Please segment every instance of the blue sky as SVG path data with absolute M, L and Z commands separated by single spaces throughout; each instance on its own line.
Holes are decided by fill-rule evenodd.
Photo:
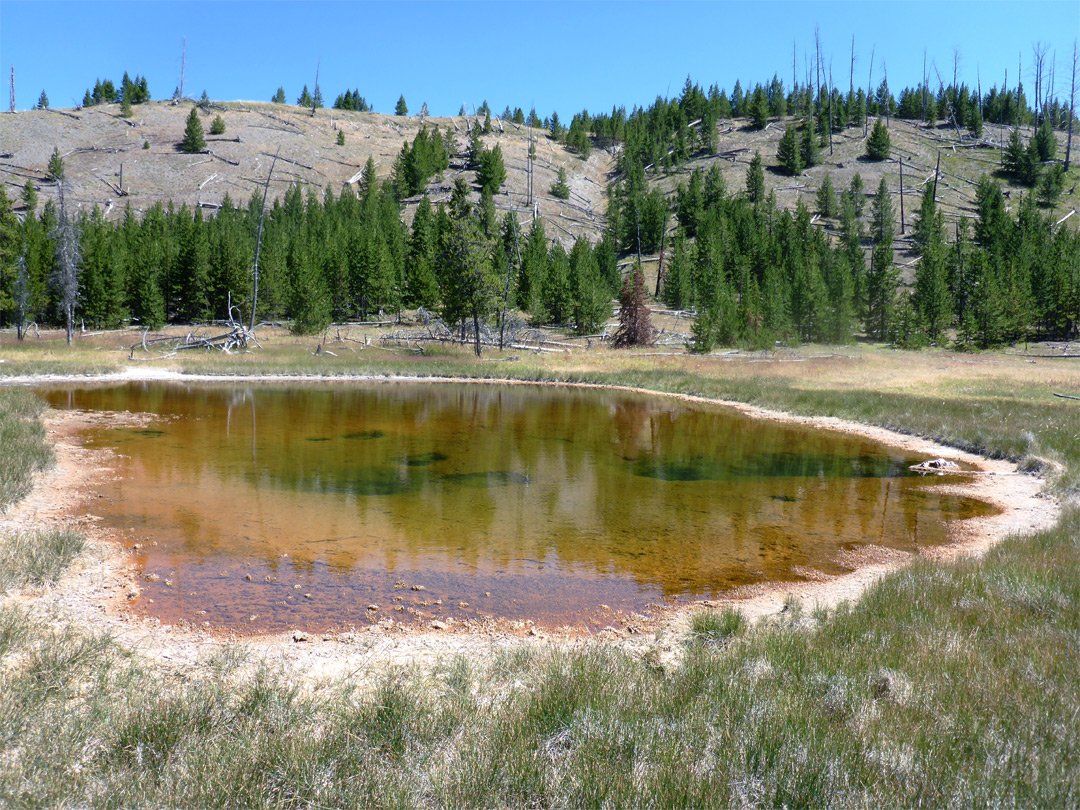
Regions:
M 182 41 L 187 38 L 185 92 L 221 100 L 268 100 L 280 84 L 293 102 L 305 83 L 313 87 L 317 65 L 327 105 L 342 90 L 356 88 L 380 112 L 390 112 L 401 93 L 414 113 L 426 101 L 432 115 L 455 115 L 462 103 L 478 106 L 486 99 L 494 110 L 535 105 L 542 118 L 556 109 L 566 121 L 574 111 L 649 104 L 659 95 L 678 94 L 688 73 L 705 87 L 714 82 L 729 90 L 739 78 L 745 86 L 777 75 L 790 87 L 794 44 L 800 82 L 804 74 L 804 54 L 812 53 L 816 25 L 837 86 L 848 87 L 851 40 L 855 37 L 855 83 L 865 86 L 874 48 L 874 85 L 880 81 L 884 60 L 894 90 L 920 81 L 924 50 L 948 84 L 952 76 L 954 50 L 960 49 L 960 77 L 973 86 L 979 73 L 984 86 L 1003 83 L 1006 68 L 1013 85 L 1021 57 L 1026 88 L 1032 88 L 1032 45 L 1042 42 L 1057 59 L 1057 95 L 1066 96 L 1073 44 L 1080 33 L 1080 4 L 1074 0 L 1030 2 L 605 2 L 481 2 L 64 2 L 4 0 L 0 3 L 0 62 L 5 84 L 14 65 L 18 108 L 30 108 L 44 88 L 53 107 L 73 107 L 98 76 L 119 82 L 124 72 L 146 76 L 153 98 L 168 98 L 179 81 Z

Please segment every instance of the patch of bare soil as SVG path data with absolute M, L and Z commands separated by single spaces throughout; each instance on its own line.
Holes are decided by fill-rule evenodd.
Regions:
M 343 677 L 368 683 L 395 666 L 428 666 L 458 655 L 487 661 L 497 650 L 539 644 L 578 646 L 593 643 L 616 643 L 666 664 L 677 660 L 692 612 L 703 606 L 736 608 L 752 621 L 781 613 L 792 598 L 811 608 L 856 599 L 871 584 L 910 561 L 914 555 L 869 545 L 848 553 L 840 562 L 854 571 L 834 577 L 812 570 L 800 571 L 804 582 L 764 583 L 739 589 L 726 598 L 668 608 L 651 617 L 629 617 L 627 625 L 584 637 L 579 631 L 540 631 L 527 625 L 495 621 L 419 629 L 387 622 L 357 631 L 314 634 L 295 632 L 262 637 L 236 638 L 199 628 L 169 626 L 133 615 L 125 605 L 138 595 L 138 577 L 118 539 L 96 523 L 90 484 L 111 473 L 110 450 L 85 448 L 80 437 L 87 426 L 140 417 L 49 411 L 43 420 L 56 452 L 57 466 L 40 475 L 31 494 L 0 519 L 0 534 L 75 523 L 92 541 L 89 550 L 56 587 L 6 594 L 60 625 L 66 623 L 110 633 L 123 645 L 148 660 L 182 672 L 196 670 L 231 644 L 250 652 L 252 663 L 279 665 L 312 683 Z M 979 471 L 946 489 L 993 503 L 1000 514 L 954 523 L 952 544 L 919 553 L 943 561 L 982 553 L 1006 535 L 1036 531 L 1054 524 L 1060 505 L 1044 494 L 1042 480 L 1018 472 L 1014 464 L 986 459 L 922 439 L 838 419 L 798 417 L 736 403 L 722 403 L 755 417 L 854 433 L 912 451 L 971 464 Z M 166 379 L 174 374 L 131 369 L 125 378 Z M 684 400 L 717 404 L 715 400 L 681 396 Z

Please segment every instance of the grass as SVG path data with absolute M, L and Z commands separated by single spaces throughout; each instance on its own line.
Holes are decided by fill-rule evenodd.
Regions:
M 28 391 L 20 389 L 0 389 L 0 514 L 12 503 L 24 497 L 31 490 L 34 473 L 53 464 L 52 450 L 47 441 L 44 428 L 37 419 L 44 410 L 44 403 Z
M 450 658 L 429 670 L 403 668 L 387 672 L 373 685 L 345 680 L 317 690 L 299 688 L 294 678 L 228 651 L 205 672 L 178 674 L 137 658 L 103 636 L 41 619 L 9 600 L 0 611 L 0 806 L 327 807 L 1074 807 L 1080 800 L 1080 749 L 1074 739 L 1080 699 L 1076 671 L 1080 661 L 1080 507 L 1067 506 L 1057 526 L 1032 536 L 1008 538 L 982 557 L 949 564 L 919 562 L 877 582 L 857 603 L 806 613 L 797 606 L 752 627 L 732 611 L 693 614 L 690 639 L 674 662 L 596 642 L 576 649 L 529 647 L 476 659 Z M 491 363 L 453 352 L 403 362 L 383 352 L 314 359 L 300 340 L 254 355 L 185 359 L 183 370 L 219 373 L 398 373 L 604 382 L 731 399 L 798 413 L 833 415 L 902 430 L 1018 461 L 1044 458 L 1062 465 L 1053 485 L 1065 501 L 1074 498 L 1080 469 L 1080 410 L 1051 392 L 1078 392 L 1070 367 L 996 355 L 913 354 L 846 347 L 847 357 L 814 360 L 821 347 L 807 347 L 786 362 L 754 363 L 608 352 Z M 18 407 L 33 415 L 27 401 L 0 393 L 0 414 Z
M 42 585 L 55 583 L 71 563 L 85 549 L 85 539 L 80 532 L 69 529 L 14 534 L 0 544 L 0 590 L 28 585 Z

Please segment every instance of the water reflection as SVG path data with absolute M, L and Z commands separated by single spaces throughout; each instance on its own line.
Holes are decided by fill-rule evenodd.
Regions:
M 725 410 L 621 393 L 512 386 L 397 384 L 291 386 L 134 384 L 46 393 L 55 407 L 154 413 L 151 426 L 91 430 L 90 443 L 119 447 L 118 480 L 102 485 L 101 514 L 106 524 L 158 542 L 140 561 L 147 573 L 160 575 L 141 603 L 153 615 L 266 630 L 301 624 L 311 627 L 363 623 L 388 614 L 403 622 L 447 615 L 531 618 L 549 624 L 605 621 L 597 605 L 632 611 L 673 596 L 711 596 L 740 584 L 793 577 L 803 567 L 838 573 L 837 550 L 867 543 L 905 549 L 944 541 L 944 521 L 989 512 L 987 505 L 944 493 L 907 469 L 922 458 L 849 436 L 751 419 Z

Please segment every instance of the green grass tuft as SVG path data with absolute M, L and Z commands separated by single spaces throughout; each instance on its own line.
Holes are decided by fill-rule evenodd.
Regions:
M 691 637 L 695 642 L 721 644 L 725 643 L 743 631 L 746 627 L 746 619 L 740 612 L 729 608 L 718 611 L 714 610 L 707 610 L 695 612 L 690 618 L 690 631 Z
M 69 528 L 42 532 L 20 533 L 0 540 L 0 590 L 28 585 L 41 585 L 55 583 L 71 563 L 85 549 L 85 539 L 81 533 Z

